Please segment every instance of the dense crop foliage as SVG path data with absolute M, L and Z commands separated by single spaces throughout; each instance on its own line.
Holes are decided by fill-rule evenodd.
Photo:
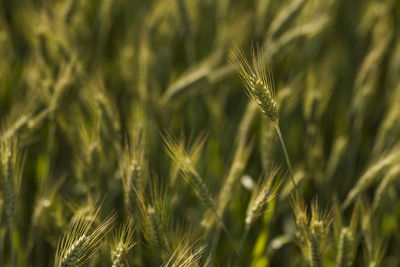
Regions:
M 125 0 L 0 0 L 0 266 L 272 266 L 400 266 L 400 1 L 396 0 Z

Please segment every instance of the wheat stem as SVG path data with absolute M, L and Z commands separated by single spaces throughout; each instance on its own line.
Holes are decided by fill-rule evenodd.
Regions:
M 290 178 L 295 190 L 296 190 L 297 193 L 297 186 L 295 181 L 291 162 L 287 151 L 286 147 L 279 125 L 275 125 L 275 128 L 278 135 L 285 158 L 290 174 Z

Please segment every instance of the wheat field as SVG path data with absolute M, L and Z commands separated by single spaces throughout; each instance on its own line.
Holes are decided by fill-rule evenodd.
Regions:
M 0 266 L 10 267 L 47 266 L 61 267 L 74 266 L 159 266 L 168 267 L 201 266 L 231 266 L 394 267 L 400 263 L 400 0 L 112 0 L 0 0 Z

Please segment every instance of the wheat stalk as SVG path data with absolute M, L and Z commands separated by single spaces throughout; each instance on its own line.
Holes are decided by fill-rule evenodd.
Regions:
M 205 246 L 201 246 L 197 248 L 195 246 L 197 242 L 190 243 L 188 237 L 184 236 L 177 246 L 168 260 L 164 262 L 161 266 L 164 267 L 182 267 L 191 266 L 195 267 L 204 266 L 209 266 L 209 259 L 203 264 L 205 265 L 200 265 L 200 261 L 205 248 Z
M 293 176 L 293 171 L 292 166 L 286 147 L 279 124 L 279 119 L 277 107 L 276 96 L 272 79 L 271 70 L 267 73 L 264 62 L 264 57 L 260 49 L 256 52 L 252 49 L 252 63 L 250 64 L 243 52 L 237 49 L 231 51 L 231 61 L 237 72 L 245 88 L 245 90 L 250 99 L 258 105 L 262 114 L 270 120 L 276 131 L 280 141 L 287 165 L 291 175 L 290 176 L 291 181 L 297 193 L 297 186 Z
M 94 221 L 99 213 L 101 205 L 97 208 L 91 204 L 90 204 L 83 210 L 78 211 L 75 217 L 71 221 L 71 223 L 68 229 L 63 235 L 59 241 L 57 247 L 54 266 L 57 267 L 80 266 L 86 262 L 96 253 L 99 248 L 100 243 L 105 236 L 111 229 L 111 225 L 115 219 L 116 215 L 112 214 L 103 221 L 92 231 Z
M 250 154 L 252 147 L 251 145 L 247 145 L 244 141 L 240 141 L 237 147 L 234 158 L 232 163 L 227 177 L 224 183 L 218 196 L 218 204 L 217 208 L 219 216 L 223 216 L 226 208 L 233 195 L 233 192 L 235 184 L 242 173 L 244 169 Z
M 235 247 L 233 246 L 233 242 L 232 238 L 221 217 L 218 213 L 217 207 L 206 185 L 197 172 L 185 150 L 182 144 L 179 144 L 171 135 L 167 133 L 163 138 L 164 148 L 178 168 L 181 174 L 184 178 L 187 183 L 193 188 L 199 198 L 203 203 L 206 207 L 210 209 L 218 220 L 222 228 L 225 232 L 231 244 L 235 251 L 236 251 Z
M 393 166 L 398 163 L 399 158 L 400 154 L 400 146 L 398 143 L 392 150 L 387 153 L 383 155 L 377 160 L 371 163 L 347 195 L 345 200 L 342 205 L 342 209 L 346 208 L 355 200 L 358 195 L 364 191 L 371 185 L 381 172 L 385 171 L 391 166 Z
M 352 232 L 349 228 L 345 227 L 340 231 L 340 236 L 338 250 L 336 261 L 336 266 L 339 267 L 348 267 L 352 266 L 354 255 L 353 256 L 354 246 L 354 237 Z
M 21 156 L 18 150 L 18 145 L 16 139 L 12 139 L 10 140 L 1 140 L 0 147 L 0 181 L 2 185 L 3 191 L 3 199 L 4 207 L 8 225 L 8 231 L 10 239 L 11 255 L 11 265 L 16 266 L 17 264 L 15 255 L 14 232 L 14 223 L 16 207 L 16 199 L 18 194 L 23 168 L 24 160 Z
M 275 181 L 278 171 L 277 169 L 273 169 L 267 177 L 263 177 L 262 182 L 254 191 L 253 197 L 248 206 L 245 220 L 246 228 L 249 228 L 256 220 L 259 216 L 261 216 L 265 208 L 271 200 L 275 198 L 280 186 L 280 183 Z
M 111 249 L 111 257 L 112 267 L 119 267 L 130 266 L 127 264 L 125 264 L 127 254 L 131 248 L 135 246 L 136 243 L 133 240 L 134 229 L 133 228 L 133 221 L 129 220 L 122 224 L 118 230 L 114 238 Z
M 137 199 L 139 203 L 140 212 L 142 220 L 141 221 L 141 229 L 147 241 L 154 250 L 159 252 L 158 256 L 163 258 L 171 252 L 171 246 L 167 230 L 168 230 L 168 223 L 167 204 L 166 193 L 162 186 L 157 182 L 153 182 L 151 185 L 151 190 L 150 197 L 148 197 L 144 194 L 144 190 L 139 191 L 137 188 L 133 188 L 136 194 Z M 153 181 L 156 181 L 157 177 L 153 177 Z
M 309 213 L 305 204 L 296 197 L 292 199 L 292 205 L 295 216 L 296 222 L 297 227 L 300 232 L 300 245 L 303 250 L 303 252 L 308 259 L 310 266 L 315 267 L 320 267 L 324 266 L 323 250 L 322 249 L 325 242 L 329 227 L 331 223 L 331 216 L 329 211 L 321 213 L 319 210 L 317 201 L 313 202 L 311 206 L 311 210 Z
M 263 177 L 262 181 L 253 192 L 252 198 L 248 206 L 245 219 L 245 230 L 243 235 L 241 241 L 239 249 L 239 259 L 237 263 L 241 263 L 241 258 L 243 247 L 249 233 L 250 228 L 254 223 L 263 213 L 265 209 L 269 202 L 275 198 L 280 187 L 280 183 L 275 181 L 279 169 L 273 169 L 267 177 Z
M 309 257 L 309 262 L 311 267 L 323 267 L 324 263 L 323 256 L 321 248 L 322 236 L 324 230 L 323 227 L 323 222 L 319 220 L 312 220 L 309 227 L 308 234 Z

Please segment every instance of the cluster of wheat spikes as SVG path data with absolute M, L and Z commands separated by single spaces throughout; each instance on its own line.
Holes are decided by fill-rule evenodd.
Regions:
M 217 0 L 114 0 L 92 1 L 68 0 L 0 0 L 0 267 L 53 266 L 108 266 L 117 267 L 140 266 L 188 267 L 205 266 L 313 266 L 317 267 L 384 266 L 391 267 L 400 266 L 400 76 L 400 0 Z

